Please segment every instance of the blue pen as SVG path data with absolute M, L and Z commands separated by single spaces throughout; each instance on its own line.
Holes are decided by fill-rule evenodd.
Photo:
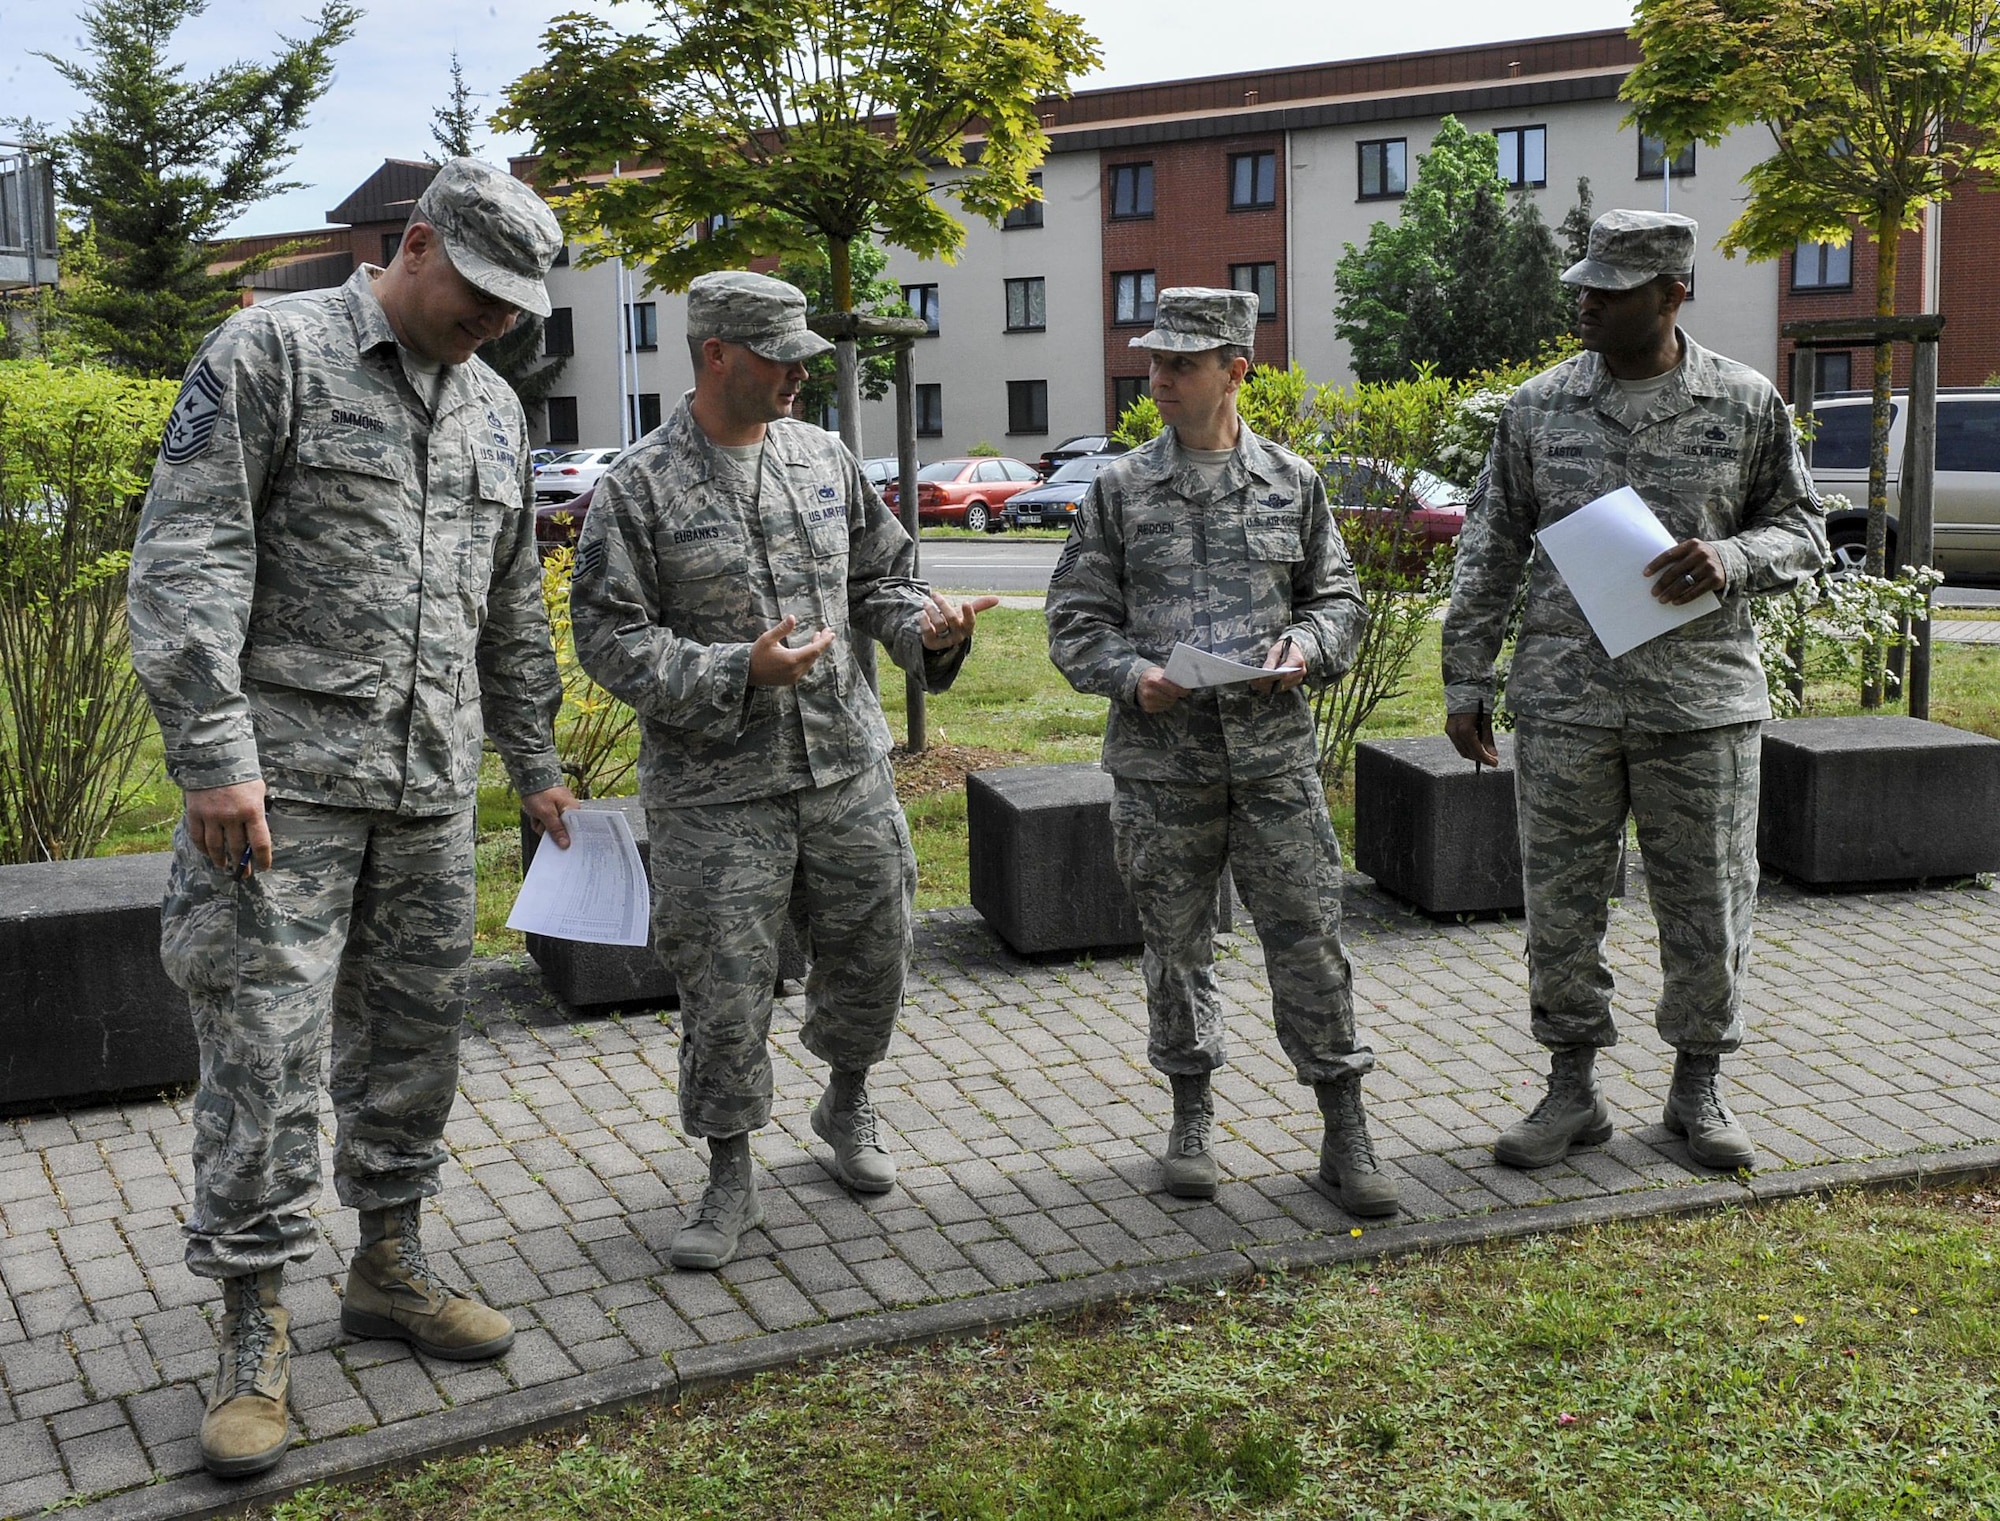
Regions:
M 253 859 L 253 849 L 247 844 L 242 853 L 234 874 L 236 880 L 240 882 L 248 879 Z

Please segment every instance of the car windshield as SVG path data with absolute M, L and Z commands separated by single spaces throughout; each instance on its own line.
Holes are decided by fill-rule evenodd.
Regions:
M 921 468 L 916 477 L 919 482 L 944 482 L 955 481 L 966 465 L 967 460 L 955 460 L 941 461 Z
M 1468 499 L 1467 494 L 1463 489 L 1428 471 L 1418 470 L 1412 475 L 1412 485 L 1414 493 L 1420 500 L 1433 507 L 1444 506 L 1465 505 Z
M 584 450 L 571 450 L 559 454 L 546 463 L 552 464 L 579 463 L 590 463 L 596 451 Z
M 1105 459 L 1085 456 L 1066 461 L 1049 476 L 1049 484 L 1070 481 L 1089 481 L 1110 462 Z

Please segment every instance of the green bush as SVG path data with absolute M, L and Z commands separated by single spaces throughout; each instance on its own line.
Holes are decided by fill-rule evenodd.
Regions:
M 569 595 L 574 566 L 574 551 L 564 546 L 544 560 L 542 594 L 563 689 L 563 703 L 556 722 L 556 747 L 565 779 L 578 799 L 622 795 L 636 765 L 636 712 L 590 679 L 575 652 Z
M 95 368 L 65 368 L 38 360 L 0 361 L 0 860 L 17 863 L 89 856 L 104 838 L 124 803 L 150 714 L 132 671 L 124 612 L 126 578 L 140 503 L 176 386 Z

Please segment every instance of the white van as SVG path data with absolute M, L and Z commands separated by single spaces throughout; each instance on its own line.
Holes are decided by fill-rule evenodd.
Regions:
M 2000 388 L 1940 389 L 1934 499 L 1936 566 L 1952 579 L 2000 578 Z M 1815 400 L 1816 431 L 1812 447 L 1812 477 L 1823 494 L 1840 493 L 1854 505 L 1851 511 L 1830 514 L 1826 524 L 1837 570 L 1861 570 L 1865 554 L 1871 399 L 1867 392 L 1838 392 Z M 1904 442 L 1908 396 L 1900 392 L 1893 394 L 1888 459 L 1889 566 L 1895 563 L 1899 478 Z

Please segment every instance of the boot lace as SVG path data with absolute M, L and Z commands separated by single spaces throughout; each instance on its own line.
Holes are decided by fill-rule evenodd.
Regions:
M 232 1396 L 254 1390 L 265 1360 L 275 1340 L 276 1328 L 256 1291 L 251 1289 L 236 1311 L 236 1318 L 233 1362 L 229 1370 Z
M 1336 1147 L 1345 1154 L 1352 1170 L 1373 1172 L 1380 1168 L 1360 1102 L 1359 1084 L 1356 1080 L 1337 1084 L 1333 1103 L 1328 1118 Z
M 855 1095 L 841 1112 L 841 1118 L 853 1145 L 880 1148 L 877 1115 L 870 1098 L 864 1090 Z
M 1209 1150 L 1212 1118 L 1207 1109 L 1191 1107 L 1176 1115 L 1179 1138 L 1179 1153 L 1184 1156 L 1199 1155 Z

